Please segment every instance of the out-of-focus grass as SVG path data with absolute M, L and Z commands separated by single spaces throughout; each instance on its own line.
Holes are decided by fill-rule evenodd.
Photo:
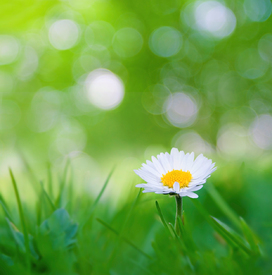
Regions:
M 0 201 L 1 208 L 0 229 L 0 274 L 219 274 L 268 274 L 272 271 L 269 256 L 271 252 L 271 213 L 264 217 L 259 207 L 267 207 L 266 200 L 270 198 L 266 174 L 254 175 L 260 180 L 256 182 L 255 176 L 248 177 L 251 172 L 246 168 L 246 176 L 242 176 L 242 181 L 246 181 L 247 187 L 240 192 L 241 197 L 236 202 L 243 211 L 243 219 L 230 206 L 233 201 L 226 201 L 225 195 L 210 182 L 206 183 L 198 199 L 184 198 L 184 224 L 179 220 L 180 238 L 176 233 L 173 226 L 175 210 L 174 199 L 165 195 L 143 194 L 135 189 L 116 207 L 112 207 L 111 201 L 103 199 L 103 192 L 111 182 L 110 173 L 97 197 L 93 197 L 83 192 L 74 195 L 73 188 L 77 181 L 71 177 L 71 166 L 67 165 L 60 180 L 51 182 L 50 169 L 48 181 L 42 183 L 36 182 L 38 191 L 36 212 L 25 200 L 24 185 L 16 176 L 7 182 L 19 190 L 17 198 L 18 208 L 1 196 Z M 54 196 L 50 191 L 50 183 L 59 186 L 58 191 Z M 258 196 L 262 196 L 262 200 L 257 200 Z M 233 189 L 236 183 L 234 179 Z

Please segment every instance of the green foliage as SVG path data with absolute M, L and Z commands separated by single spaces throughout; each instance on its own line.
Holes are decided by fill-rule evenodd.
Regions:
M 157 200 L 144 200 L 140 191 L 136 197 L 135 192 L 121 205 L 109 213 L 110 204 L 101 202 L 102 196 L 111 179 L 112 171 L 107 178 L 100 192 L 96 198 L 82 197 L 84 207 L 79 212 L 72 209 L 73 219 L 65 208 L 56 208 L 50 196 L 45 189 L 44 185 L 40 184 L 41 189 L 39 193 L 41 197 L 46 196 L 46 199 L 39 199 L 40 218 L 42 222 L 31 229 L 29 223 L 25 223 L 26 230 L 35 233 L 26 235 L 19 230 L 25 226 L 18 224 L 18 215 L 10 214 L 7 209 L 13 207 L 4 203 L 3 212 L 6 216 L 6 223 L 1 223 L 0 254 L 1 274 L 126 274 L 219 274 L 269 274 L 270 266 L 265 250 L 269 253 L 269 248 L 261 243 L 262 236 L 258 236 L 248 224 L 232 210 L 228 204 L 216 189 L 209 184 L 207 194 L 203 193 L 202 197 L 213 198 L 214 206 L 222 211 L 223 215 L 219 215 L 225 222 L 211 215 L 204 204 L 199 200 L 182 198 L 185 208 L 182 220 L 177 218 L 178 234 L 170 221 L 174 221 L 174 203 L 173 198 L 166 196 L 158 196 Z M 65 202 L 70 195 L 67 191 L 69 185 L 63 183 L 61 177 L 59 193 Z M 31 212 L 23 211 L 26 221 L 31 220 Z M 155 217 L 156 207 L 159 220 Z M 12 175 L 13 183 L 18 184 L 15 180 Z M 200 226 L 200 233 L 195 234 Z M 237 230 L 231 229 L 233 225 Z M 16 193 L 20 200 L 20 194 Z

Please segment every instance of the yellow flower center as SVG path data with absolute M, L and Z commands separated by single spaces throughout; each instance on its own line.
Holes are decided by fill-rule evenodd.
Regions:
M 185 172 L 181 170 L 175 170 L 175 169 L 170 172 L 167 173 L 161 177 L 161 180 L 164 186 L 168 186 L 168 187 L 172 188 L 175 182 L 178 182 L 180 186 L 180 188 L 188 187 L 190 180 L 191 182 L 192 177 L 191 173 L 189 171 Z

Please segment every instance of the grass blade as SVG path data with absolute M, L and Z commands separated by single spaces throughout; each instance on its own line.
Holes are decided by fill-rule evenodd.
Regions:
M 47 173 L 48 187 L 48 191 L 50 196 L 53 197 L 54 193 L 53 195 L 53 188 L 52 183 L 53 185 L 52 175 L 51 166 L 49 162 L 47 165 Z
M 29 239 L 26 225 L 25 220 L 24 214 L 23 210 L 19 193 L 15 179 L 11 169 L 9 167 L 9 171 L 11 178 L 12 182 L 15 193 L 16 198 L 18 206 L 20 218 L 23 230 L 23 233 L 25 241 L 26 253 L 26 257 L 27 269 L 30 274 L 31 263 L 30 262 L 30 252 Z
M 43 194 L 44 194 L 48 201 L 53 211 L 55 211 L 57 209 L 55 205 L 51 199 L 49 195 L 44 188 L 43 182 L 40 182 Z
M 214 227 L 217 231 L 228 243 L 232 242 L 233 244 L 241 249 L 250 256 L 253 255 L 252 251 L 246 246 L 238 236 L 229 230 L 226 229 L 227 226 L 217 219 L 213 217 L 211 217 L 212 220 L 215 225 L 215 227 Z
M 13 219 L 11 217 L 11 215 L 10 215 L 8 210 L 5 204 L 2 199 L 1 197 L 0 199 L 0 203 L 4 212 L 5 212 L 5 214 L 9 220 L 13 222 Z
M 251 248 L 255 255 L 260 255 L 261 253 L 258 244 L 258 240 L 256 236 L 252 231 L 248 225 L 242 217 L 240 217 L 241 224 L 244 235 L 248 242 Z
M 247 253 L 245 254 L 251 255 L 253 254 L 251 250 L 245 246 L 245 245 L 234 231 L 230 232 L 230 230 L 227 230 L 225 225 L 223 223 L 216 219 L 210 216 L 209 214 L 201 204 L 197 200 L 191 199 L 191 200 L 198 210 L 211 226 L 226 240 L 228 244 L 232 246 L 234 248 L 239 248 L 245 252 Z
M 168 225 L 167 224 L 164 217 L 160 207 L 158 201 L 155 201 L 156 207 L 162 223 L 163 223 L 164 226 L 171 235 L 171 232 Z
M 114 171 L 115 169 L 115 167 L 114 167 L 109 174 L 101 190 L 94 203 L 92 206 L 91 210 L 90 211 L 90 215 L 93 212 L 97 205 L 105 190 Z
M 186 246 L 188 251 L 190 251 L 190 253 L 191 255 L 193 251 L 194 253 L 197 249 L 195 242 L 193 240 L 193 236 L 192 238 L 191 232 L 188 231 L 186 227 L 186 222 L 185 225 L 184 225 L 179 216 L 178 218 L 178 222 L 179 230 L 181 233 L 181 238 Z M 183 212 L 183 219 L 184 217 L 185 216 Z
M 29 178 L 31 184 L 37 195 L 39 195 L 40 190 L 39 189 L 37 183 L 39 182 L 34 172 L 26 159 L 24 154 L 17 148 L 17 149 L 22 160 L 26 169 L 28 172 L 27 174 Z
M 114 171 L 115 167 L 113 167 L 113 168 L 109 174 L 102 188 L 93 204 L 86 215 L 87 217 L 84 222 L 83 222 L 81 226 L 81 230 L 83 229 L 85 225 L 89 220 L 91 218 L 92 214 L 94 211 L 97 205 L 105 190 L 107 186 Z
M 212 184 L 208 184 L 206 189 L 209 194 L 214 201 L 221 210 L 233 223 L 237 228 L 241 229 L 241 224 L 237 215 L 229 206 L 220 194 L 215 188 Z
M 63 175 L 60 181 L 61 181 L 60 187 L 59 189 L 59 193 L 57 198 L 55 204 L 56 205 L 60 207 L 61 207 L 61 202 L 63 197 L 64 189 L 66 183 L 68 171 L 69 166 L 70 162 L 69 159 L 68 159 L 65 165 L 65 166 L 64 170 Z
M 126 238 L 122 236 L 120 238 L 136 250 L 143 255 L 148 258 L 151 259 L 151 256 L 150 256 L 144 252 L 140 249 L 134 244 L 129 240 Z M 98 218 L 96 220 L 104 226 L 115 234 L 115 235 L 120 236 L 120 233 L 105 222 Z

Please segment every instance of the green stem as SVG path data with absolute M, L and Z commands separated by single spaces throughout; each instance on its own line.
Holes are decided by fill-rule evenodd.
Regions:
M 178 236 L 180 236 L 180 232 L 178 224 L 178 219 L 179 217 L 182 222 L 182 197 L 181 197 L 178 195 L 175 196 L 176 200 L 176 210 L 175 225 L 175 229 Z
M 20 198 L 19 193 L 15 179 L 11 169 L 9 169 L 10 174 L 12 181 L 13 186 L 15 193 L 19 211 L 20 218 L 23 229 L 23 233 L 25 242 L 26 252 L 26 262 L 27 266 L 28 274 L 30 274 L 31 263 L 30 262 L 30 254 L 29 239 L 26 225 L 24 215 L 22 206 Z

